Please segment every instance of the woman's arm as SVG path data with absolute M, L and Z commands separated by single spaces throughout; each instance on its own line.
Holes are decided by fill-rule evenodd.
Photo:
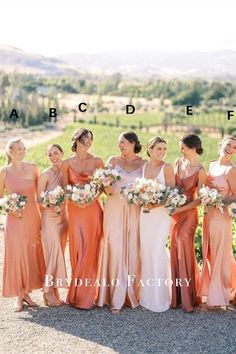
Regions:
M 116 157 L 112 156 L 110 157 L 109 157 L 106 163 L 106 168 L 109 165 L 111 165 L 113 169 L 115 167 L 116 163 Z M 105 187 L 104 190 L 105 194 L 108 195 L 112 195 L 114 191 L 114 190 L 110 185 L 109 187 Z
M 224 202 L 227 204 L 231 204 L 232 202 L 236 202 L 236 182 L 235 184 L 236 176 L 236 167 L 232 167 L 226 176 L 228 182 L 232 195 L 229 197 L 225 198 Z
M 4 167 L 0 169 L 0 198 L 2 198 L 4 194 L 5 186 L 4 182 L 5 178 L 5 169 Z
M 98 157 L 95 158 L 96 162 L 96 168 L 104 168 L 104 163 L 102 159 Z
M 166 164 L 164 167 L 164 174 L 165 178 L 166 186 L 173 187 L 175 187 L 175 177 L 173 167 L 172 168 L 171 164 Z
M 67 159 L 62 162 L 61 170 L 62 168 L 62 188 L 64 188 L 65 189 L 69 182 L 68 173 L 69 166 L 68 159 Z

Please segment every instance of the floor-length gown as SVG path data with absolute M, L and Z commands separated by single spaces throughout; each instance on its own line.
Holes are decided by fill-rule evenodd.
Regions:
M 67 298 L 67 302 L 71 305 L 75 307 L 86 309 L 92 308 L 96 300 L 98 291 L 98 283 L 97 279 L 100 242 L 103 236 L 102 221 L 103 223 L 103 210 L 100 202 L 97 198 L 93 203 L 86 207 L 82 208 L 68 201 L 68 215 L 69 241 L 71 268 L 71 282 Z M 71 185 L 78 184 L 84 184 L 88 182 L 91 176 L 86 175 L 82 175 L 69 166 L 69 182 Z
M 100 284 L 98 302 L 98 306 L 108 305 L 111 309 L 120 310 L 125 304 L 133 308 L 138 306 L 139 294 L 139 290 L 138 283 L 140 279 L 140 249 L 139 226 L 139 220 L 140 208 L 135 205 L 129 205 L 125 199 L 121 199 L 120 194 L 121 187 L 133 182 L 136 178 L 141 177 L 141 167 L 129 172 L 128 172 L 116 164 L 114 168 L 119 172 L 121 179 L 113 185 L 114 191 L 112 195 L 108 196 L 104 211 L 104 238 L 103 251 L 101 256 L 100 269 Z
M 198 288 L 199 280 L 199 270 L 196 258 L 194 240 L 198 222 L 198 213 L 197 208 L 195 208 L 173 215 L 173 219 L 170 233 L 171 237 L 171 247 L 170 252 L 171 258 L 172 288 L 172 298 L 171 307 L 176 308 L 181 305 L 183 310 L 187 312 L 191 312 L 194 306 L 198 305 L 200 303 L 200 299 L 195 295 Z M 180 187 L 187 198 L 187 202 L 192 202 L 197 191 L 199 170 L 192 175 L 181 179 L 177 170 L 175 177 L 176 177 L 176 185 Z
M 236 288 L 236 263 L 232 251 L 232 219 L 229 213 L 228 207 L 225 207 L 223 213 L 216 208 L 209 209 L 208 213 L 204 216 L 203 227 L 203 267 L 199 291 L 199 295 L 208 297 L 206 303 L 210 306 L 227 306 L 232 299 L 231 295 L 235 294 Z M 228 197 L 231 193 L 230 188 L 225 175 L 230 166 L 220 165 L 216 162 L 210 164 L 210 170 L 208 174 L 207 185 L 211 188 L 216 188 L 220 194 Z
M 33 179 L 28 179 L 11 174 L 6 167 L 5 172 L 5 183 L 6 189 L 8 194 L 15 193 L 27 196 L 27 203 L 24 210 L 21 211 L 21 218 L 8 214 L 6 219 L 5 232 L 5 252 L 3 276 L 3 297 L 14 297 L 19 296 L 23 293 L 29 294 L 32 290 L 42 288 L 45 274 L 45 268 L 40 231 L 40 216 L 36 196 L 36 181 Z
M 67 288 L 68 286 L 66 268 L 65 262 L 64 255 L 67 239 L 67 223 L 65 210 L 65 206 L 62 204 L 60 214 L 57 213 L 50 210 L 50 208 L 42 209 L 41 214 L 41 232 L 43 240 L 45 260 L 46 266 L 46 273 L 44 287 L 44 292 L 48 292 L 52 288 L 61 288 L 59 287 Z M 44 173 L 48 173 L 49 180 L 46 187 L 46 191 L 50 191 L 54 190 L 57 186 L 61 186 L 62 174 L 61 168 L 56 171 L 51 169 Z
M 159 312 L 165 311 L 170 307 L 171 299 L 171 274 L 169 253 L 166 247 L 167 240 L 169 235 L 171 223 L 171 217 L 170 217 L 167 209 L 163 206 L 149 210 L 151 211 L 148 213 L 143 213 L 141 209 L 140 218 L 140 233 L 141 255 L 141 278 L 142 284 L 141 288 L 140 305 L 152 311 Z M 165 185 L 164 167 L 164 163 L 156 179 L 161 184 Z

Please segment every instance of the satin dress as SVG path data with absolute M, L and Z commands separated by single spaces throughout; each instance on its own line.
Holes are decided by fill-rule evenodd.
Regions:
M 143 213 L 142 208 L 140 215 L 140 232 L 141 254 L 141 288 L 140 305 L 152 311 L 159 312 L 165 311 L 170 307 L 171 301 L 171 273 L 169 252 L 166 247 L 166 245 L 169 235 L 171 224 L 171 218 L 167 209 L 163 206 L 149 210 L 151 211 L 148 213 Z M 165 185 L 164 164 L 155 180 L 164 185 Z M 143 171 L 143 177 L 144 175 L 144 169 Z
M 103 210 L 100 202 L 97 198 L 93 203 L 86 207 L 82 208 L 68 201 L 68 221 L 70 258 L 72 271 L 71 282 L 67 298 L 67 302 L 72 306 L 84 309 L 91 309 L 96 301 L 98 292 L 98 283 L 97 279 L 98 273 L 98 264 L 100 244 L 103 236 Z M 69 166 L 69 184 L 73 185 L 78 184 L 85 184 L 90 180 L 90 176 L 86 175 L 82 175 Z
M 60 215 L 50 210 L 50 208 L 42 209 L 41 214 L 41 231 L 43 242 L 44 248 L 44 252 L 46 267 L 46 272 L 44 286 L 44 292 L 49 292 L 51 288 L 68 288 L 68 284 L 66 268 L 64 254 L 67 240 L 68 230 L 67 225 L 67 221 L 65 209 L 65 205 L 62 205 Z M 56 171 L 52 169 L 45 171 L 49 178 L 49 180 L 45 190 L 51 191 L 54 190 L 57 186 L 61 186 L 62 176 L 62 172 L 60 169 Z
M 113 185 L 114 191 L 112 195 L 108 196 L 104 211 L 104 237 L 103 250 L 101 255 L 100 268 L 100 280 L 99 295 L 97 305 L 102 306 L 106 305 L 115 310 L 120 310 L 124 304 L 135 309 L 139 304 L 139 299 L 140 263 L 140 237 L 139 228 L 140 208 L 136 205 L 129 205 L 126 200 L 120 197 L 120 193 L 121 187 L 133 182 L 137 177 L 141 177 L 142 171 L 141 167 L 130 172 L 128 172 L 116 164 L 114 168 L 119 172 L 121 179 Z
M 15 193 L 27 196 L 27 203 L 24 210 L 21 211 L 21 218 L 8 214 L 6 220 L 4 235 L 5 239 L 5 251 L 3 275 L 3 289 L 2 293 L 4 297 L 14 297 L 19 296 L 23 293 L 29 294 L 35 289 L 39 289 L 43 287 L 45 272 L 45 267 L 40 230 L 40 215 L 37 202 L 36 189 L 36 181 L 33 179 L 26 179 L 10 173 L 6 167 L 5 172 L 5 185 L 8 194 Z
M 236 264 L 232 250 L 232 219 L 229 213 L 228 207 L 225 207 L 223 213 L 216 208 L 209 209 L 208 213 L 204 216 L 203 225 L 203 267 L 199 291 L 199 295 L 207 297 L 206 303 L 210 306 L 227 306 L 232 299 L 236 291 Z M 211 188 L 216 188 L 220 194 L 226 197 L 230 196 L 231 194 L 230 188 L 225 175 L 227 171 L 231 166 L 218 165 L 217 161 L 210 164 L 210 170 L 208 174 L 207 185 Z
M 171 307 L 176 308 L 181 305 L 183 310 L 187 312 L 191 312 L 194 306 L 198 305 L 200 301 L 196 294 L 199 283 L 199 269 L 196 258 L 195 251 L 195 245 L 194 241 L 195 237 L 195 233 L 198 225 L 198 213 L 197 208 L 195 208 L 173 215 L 173 219 L 170 233 L 171 237 L 171 245 L 170 252 L 171 258 L 172 288 L 172 298 Z M 198 170 L 192 176 L 180 179 L 178 171 L 175 176 L 176 180 L 176 185 L 180 187 L 187 198 L 187 202 L 192 202 L 197 191 L 198 181 Z

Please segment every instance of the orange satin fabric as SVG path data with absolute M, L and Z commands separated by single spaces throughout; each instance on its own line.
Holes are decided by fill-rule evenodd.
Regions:
M 124 304 L 133 308 L 138 306 L 139 294 L 140 290 L 138 284 L 140 280 L 141 272 L 139 224 L 140 214 L 140 208 L 136 205 L 128 205 L 127 201 L 120 198 L 120 188 L 135 180 L 136 177 L 141 177 L 141 168 L 131 172 L 127 172 L 117 165 L 114 167 L 121 174 L 121 180 L 115 183 L 113 187 L 114 191 L 112 195 L 108 196 L 104 211 L 104 245 L 100 265 L 101 270 L 99 294 L 97 305 L 102 306 L 107 305 L 112 309 L 120 310 Z
M 4 234 L 5 238 L 5 252 L 3 276 L 3 297 L 9 297 L 18 296 L 24 293 L 30 293 L 32 290 L 42 288 L 45 274 L 45 268 L 40 231 L 40 216 L 36 198 L 36 181 L 22 178 L 9 173 L 6 168 L 5 181 L 5 185 L 8 193 L 15 193 L 27 196 L 27 203 L 24 210 L 21 213 L 23 218 L 18 218 L 12 215 L 7 215 L 5 230 Z
M 172 286 L 172 300 L 171 307 L 176 309 L 180 304 L 187 313 L 193 310 L 193 306 L 197 305 L 200 301 L 196 295 L 199 279 L 199 271 L 195 253 L 195 247 L 194 240 L 198 222 L 198 216 L 197 207 L 177 214 L 173 216 L 173 222 L 171 228 L 171 247 L 170 251 L 171 255 L 171 268 L 173 285 Z M 192 175 L 181 180 L 177 172 L 176 177 L 176 183 L 183 191 L 187 198 L 187 202 L 192 201 L 197 190 L 198 178 L 198 171 Z M 182 286 L 177 286 L 176 279 L 180 279 Z M 189 287 L 185 279 L 190 280 Z
M 102 225 L 103 219 L 103 212 L 101 204 L 99 200 L 95 200 L 92 204 L 84 208 L 82 208 L 68 201 L 68 214 L 69 236 L 70 258 L 72 271 L 71 282 L 67 298 L 68 303 L 75 307 L 87 309 L 91 308 L 96 301 L 98 289 L 98 283 L 96 283 L 98 268 L 99 248 L 103 233 Z M 77 183 L 84 184 L 89 180 L 89 176 L 80 174 L 69 166 L 69 183 L 73 185 Z
M 42 209 L 41 214 L 41 232 L 43 240 L 44 247 L 44 251 L 46 267 L 46 274 L 44 286 L 44 292 L 48 292 L 50 288 L 55 288 L 62 287 L 67 288 L 68 286 L 66 268 L 65 262 L 64 255 L 67 239 L 67 222 L 65 209 L 62 205 L 60 214 L 53 212 L 49 209 Z M 61 185 L 62 174 L 61 170 L 56 171 L 52 170 L 52 169 L 46 172 L 49 176 L 49 181 L 46 188 L 49 192 L 50 191 Z
M 199 291 L 199 295 L 203 296 L 207 296 L 207 304 L 211 306 L 223 306 L 228 305 L 236 290 L 236 264 L 232 250 L 232 220 L 227 206 L 222 214 L 218 209 L 214 208 L 209 210 L 208 214 L 204 216 L 203 225 L 203 267 Z M 231 195 L 228 183 L 224 175 L 214 176 L 209 173 L 208 176 L 207 185 L 212 188 L 216 188 L 220 194 L 227 196 Z

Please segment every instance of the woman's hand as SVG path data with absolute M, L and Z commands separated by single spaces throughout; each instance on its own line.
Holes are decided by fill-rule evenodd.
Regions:
M 21 210 L 17 210 L 17 211 L 9 213 L 11 215 L 17 218 L 21 218 L 22 216 Z
M 174 215 L 182 212 L 182 208 L 181 207 L 177 207 L 179 208 L 175 208 L 177 209 L 173 212 L 171 213 L 170 211 L 169 215 L 172 216 Z
M 53 212 L 59 214 L 61 213 L 61 209 L 60 206 L 58 206 L 54 205 L 56 206 L 50 205 L 49 209 Z
M 114 191 L 114 189 L 110 186 L 106 187 L 104 189 L 105 194 L 109 196 L 112 195 L 113 195 Z
M 156 206 L 150 203 L 143 206 L 144 211 L 145 210 L 150 210 L 154 208 Z

